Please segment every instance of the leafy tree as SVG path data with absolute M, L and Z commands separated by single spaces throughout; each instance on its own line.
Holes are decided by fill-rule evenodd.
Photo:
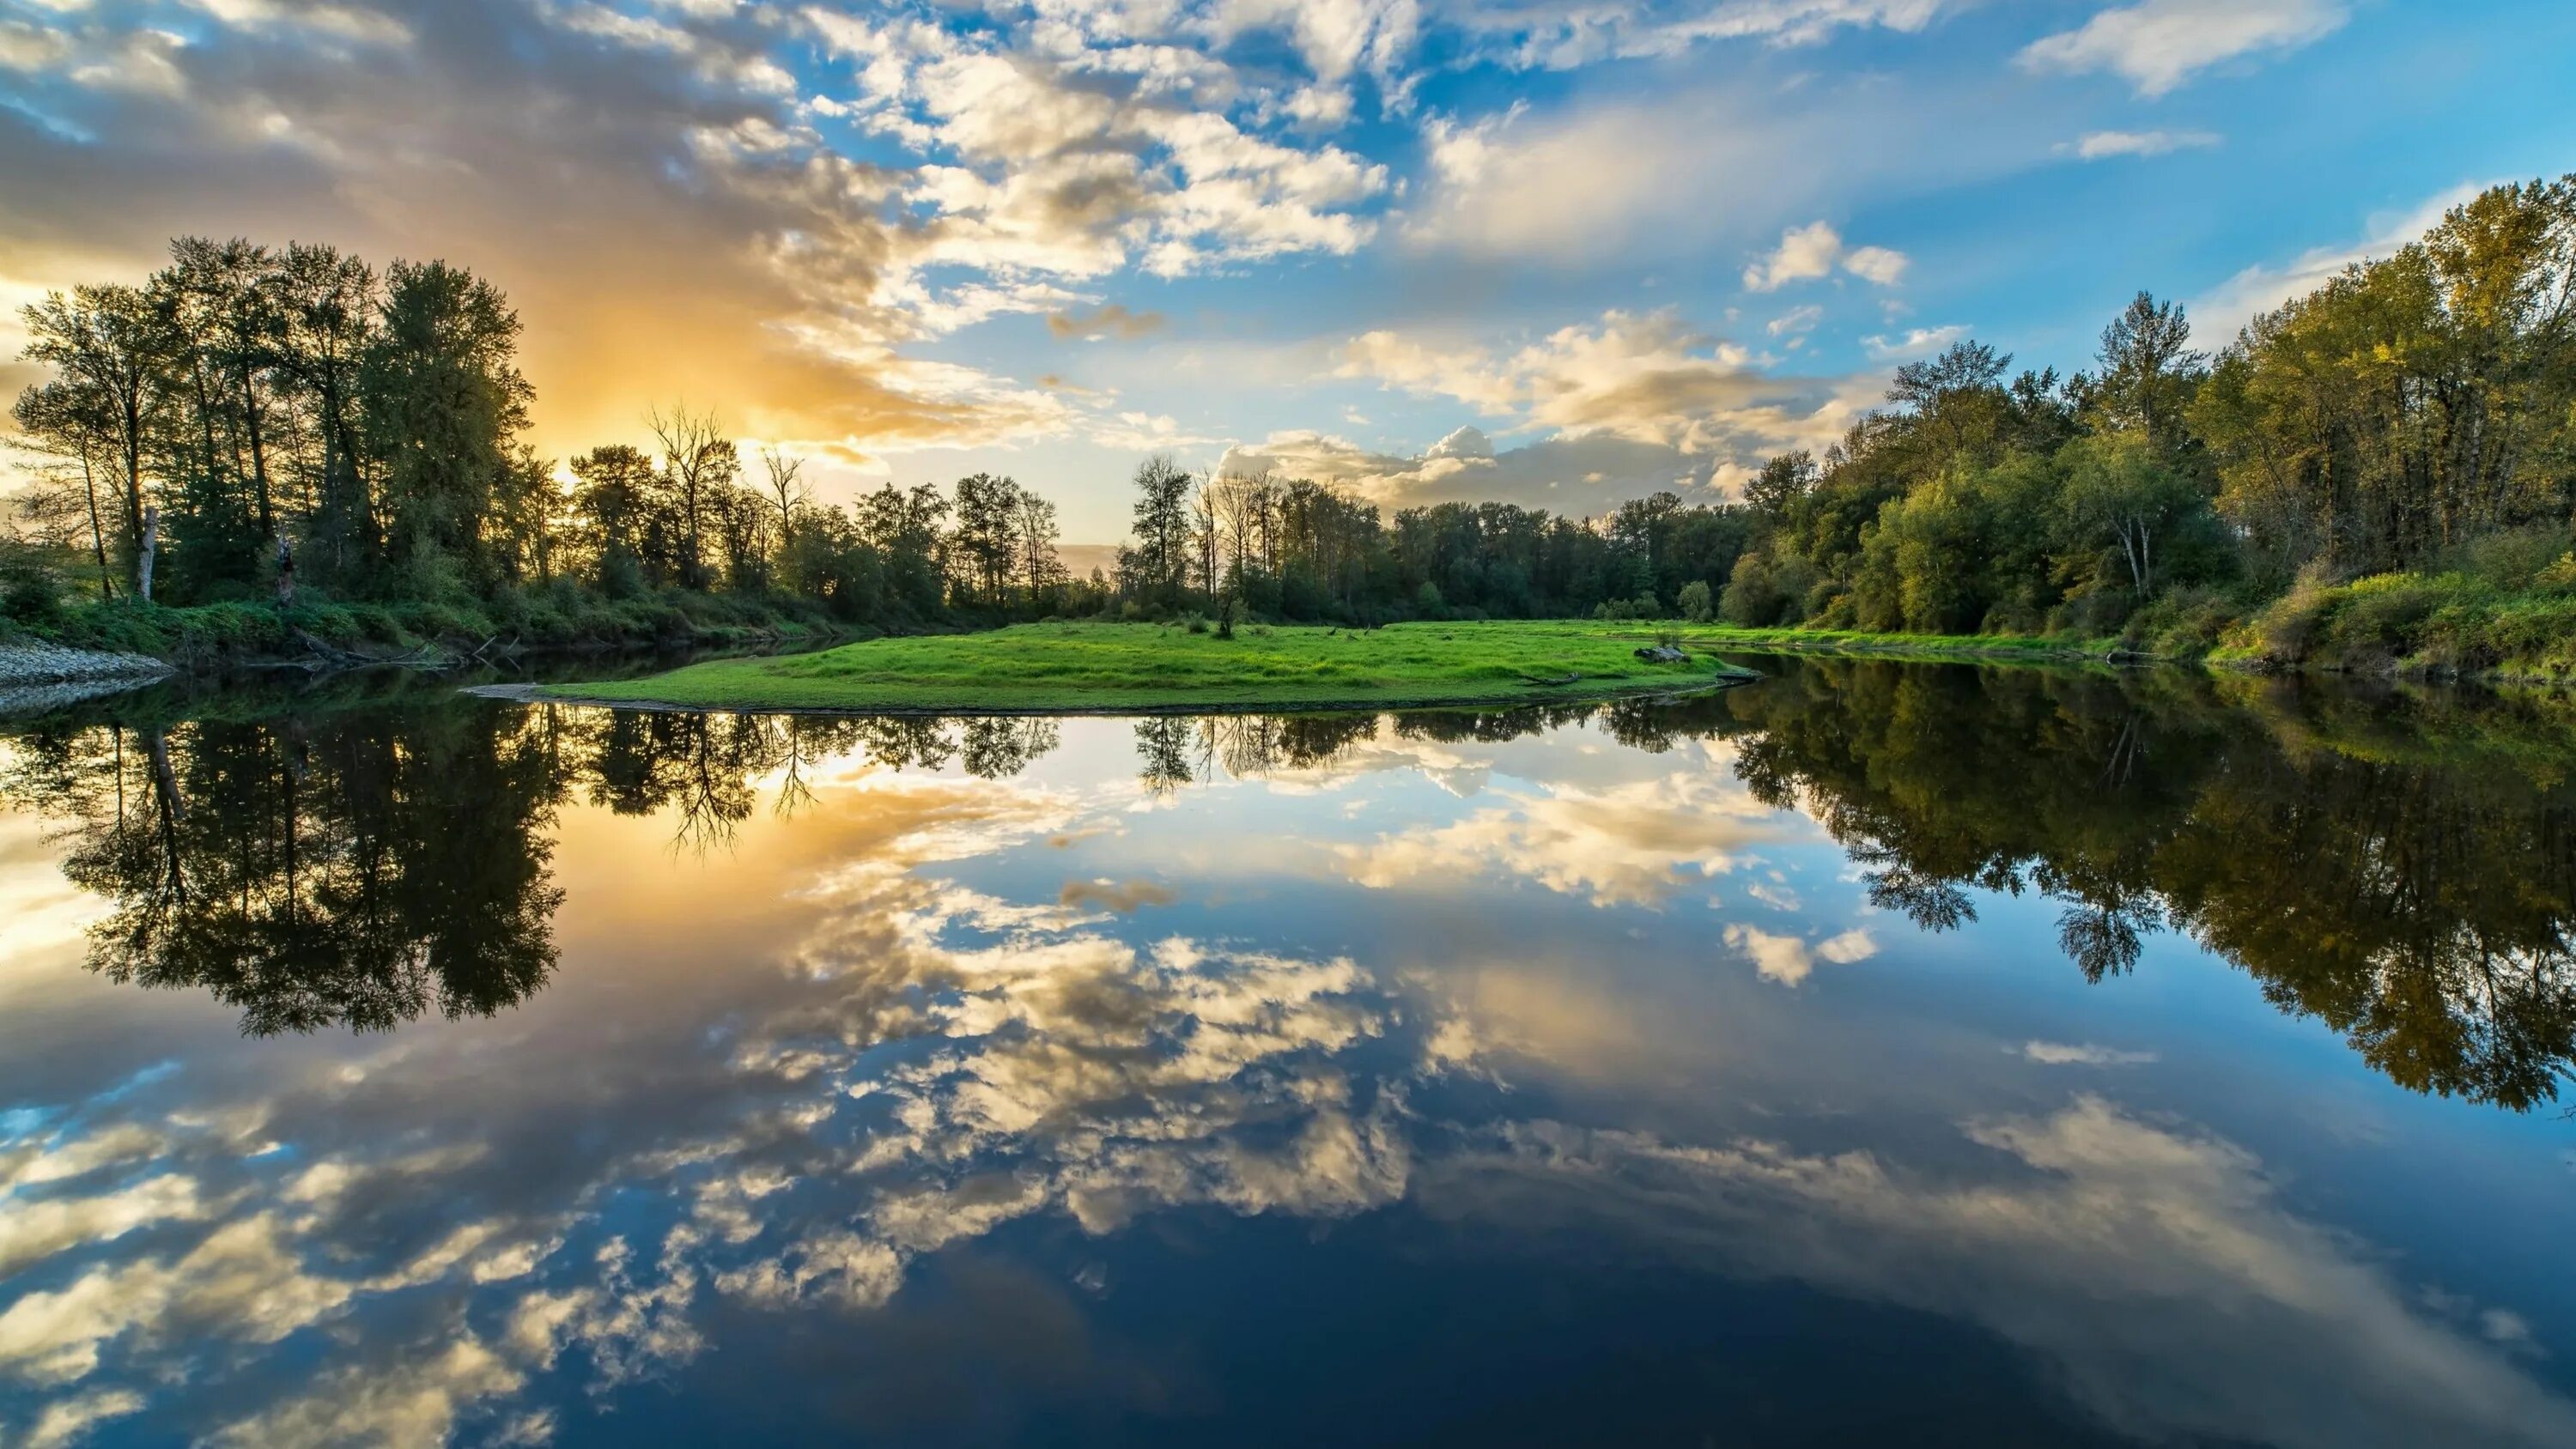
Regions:
M 489 587 L 506 576 L 505 562 L 494 547 L 492 521 L 526 480 L 513 466 L 512 443 L 526 426 L 532 390 L 515 366 L 521 323 L 498 289 L 460 269 L 435 261 L 421 264 L 397 262 L 389 269 L 381 326 L 366 347 L 358 372 L 359 398 L 369 456 L 382 481 L 390 558 L 417 590 L 435 596 L 456 586 Z

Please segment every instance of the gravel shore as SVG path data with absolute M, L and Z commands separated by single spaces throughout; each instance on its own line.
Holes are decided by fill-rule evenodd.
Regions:
M 168 664 L 144 655 L 80 650 L 33 642 L 0 643 L 0 689 L 109 681 L 147 682 L 174 673 Z

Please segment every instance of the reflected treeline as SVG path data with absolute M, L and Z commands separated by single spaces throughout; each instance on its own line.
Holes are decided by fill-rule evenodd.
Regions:
M 241 1011 L 243 1031 L 256 1035 L 334 1027 L 384 1031 L 434 1010 L 450 1018 L 497 1013 L 544 985 L 557 962 L 551 919 L 562 898 L 549 869 L 555 809 L 570 798 L 633 816 L 670 811 L 679 848 L 719 847 L 762 803 L 763 781 L 775 781 L 770 808 L 789 814 L 812 797 L 805 777 L 815 761 L 857 752 L 900 769 L 957 766 L 985 778 L 1015 774 L 1058 743 L 1050 720 L 835 719 L 501 708 L 413 698 L 398 704 L 265 719 L 43 727 L 8 736 L 0 794 L 63 822 L 70 836 L 65 875 L 112 906 L 90 929 L 90 966 L 112 979 L 150 987 L 199 988 Z
M 1659 753 L 1680 740 L 1738 728 L 1710 694 L 1677 699 L 1659 698 L 1483 710 L 1452 709 L 1404 712 L 1285 715 L 1154 716 L 1135 722 L 1140 780 L 1158 794 L 1224 777 L 1254 779 L 1326 767 L 1379 735 L 1383 720 L 1398 739 L 1455 743 L 1501 743 L 1588 721 L 1597 722 L 1620 743 Z
M 2576 1051 L 2576 968 L 2568 930 L 2576 915 L 2576 800 L 2563 721 L 2520 715 L 2523 705 L 2432 694 L 2363 698 L 2260 683 L 1811 661 L 1719 701 L 1746 731 L 1737 770 L 1762 799 L 1815 815 L 1868 872 L 1874 900 L 1936 930 L 1975 919 L 1972 891 L 2039 892 L 2061 903 L 2060 944 L 2094 981 L 2132 970 L 2152 934 L 2180 930 L 2254 974 L 2275 1006 L 2331 1024 L 2376 1068 L 2409 1088 L 2526 1109 L 2555 1099 Z
M 113 979 L 153 987 L 196 987 L 241 1010 L 246 1033 L 305 1031 L 332 1024 L 382 1030 L 435 1009 L 450 1017 L 490 1013 L 516 1002 L 545 982 L 556 961 L 549 922 L 562 894 L 550 884 L 548 826 L 559 773 L 542 737 L 527 722 L 498 711 L 356 711 L 269 723 L 205 720 L 169 727 L 110 727 L 12 737 L 6 790 L 14 798 L 75 821 L 65 874 L 113 905 L 90 929 L 92 967 Z
M 1134 723 L 1141 781 L 1150 790 L 1319 769 L 1383 739 L 1491 744 L 1587 721 L 1627 747 L 1660 752 L 1687 738 L 1734 737 L 1738 772 L 1759 797 L 1815 816 L 1867 871 L 1874 900 L 1933 930 L 1973 921 L 1976 891 L 2038 892 L 2060 903 L 2059 941 L 2092 980 L 2129 972 L 2154 934 L 2183 931 L 2254 974 L 2277 1006 L 2331 1023 L 2377 1068 L 2408 1087 L 2525 1109 L 2555 1099 L 2576 1055 L 2576 788 L 2565 720 L 2522 716 L 2512 704 L 2437 693 L 2374 698 L 2163 674 L 2127 677 L 1870 662 L 1783 661 L 1764 685 L 1683 699 L 1489 711 L 1147 718 Z M 857 756 L 887 767 L 1010 777 L 1057 747 L 1058 726 L 1045 719 L 709 715 L 542 707 L 520 710 L 418 697 L 287 717 L 45 726 L 8 737 L 0 792 L 64 822 L 69 877 L 112 907 L 91 929 L 91 964 L 117 981 L 204 989 L 241 1011 L 246 1032 L 389 1028 L 434 1010 L 451 1017 L 500 1011 L 542 986 L 555 966 L 550 850 L 556 809 L 568 802 L 670 818 L 678 850 L 721 849 L 753 814 L 802 809 L 820 762 Z

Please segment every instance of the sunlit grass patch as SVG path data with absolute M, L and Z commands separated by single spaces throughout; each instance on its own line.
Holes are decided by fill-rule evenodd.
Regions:
M 1080 710 L 1355 706 L 1559 700 L 1719 682 L 1723 667 L 1705 651 L 1678 665 L 1639 660 L 1634 651 L 1651 632 L 1628 626 L 1486 622 L 1400 625 L 1373 631 L 1281 626 L 1238 630 L 1233 638 L 1150 624 L 1034 624 L 972 634 L 884 638 L 805 655 L 712 661 L 641 680 L 552 687 L 557 696 L 710 708 L 897 710 Z

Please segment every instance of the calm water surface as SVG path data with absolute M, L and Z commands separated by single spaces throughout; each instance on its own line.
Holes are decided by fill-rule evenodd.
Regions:
M 2576 1015 L 2576 734 L 2535 703 L 1930 666 L 1759 661 L 1772 680 L 1700 701 L 1546 713 L 1278 719 L 851 721 L 534 709 L 419 690 L 368 698 L 110 704 L 0 732 L 0 1436 L 8 1443 L 1885 1443 L 2576 1444 L 2576 1123 L 2566 1116 Z

